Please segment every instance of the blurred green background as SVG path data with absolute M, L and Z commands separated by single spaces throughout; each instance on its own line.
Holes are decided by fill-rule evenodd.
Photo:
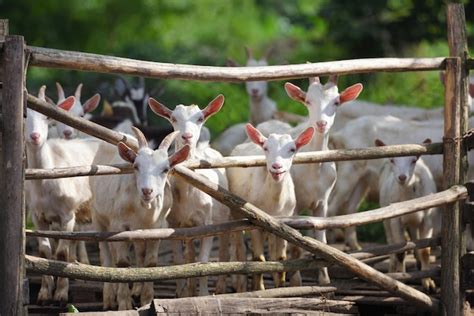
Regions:
M 20 0 L 0 0 L 0 17 L 9 19 L 10 33 L 23 35 L 29 45 L 110 55 L 162 62 L 223 66 L 228 57 L 245 64 L 244 46 L 250 46 L 258 58 L 269 48 L 274 48 L 269 64 L 287 64 L 373 57 L 425 57 L 448 56 L 446 28 L 446 3 L 440 0 L 370 0 L 363 1 L 341 0 L 311 0 L 289 1 L 263 0 L 195 0 L 71 0 L 67 1 L 51 0 L 32 1 Z M 443 90 L 437 72 L 387 73 L 345 76 L 339 79 L 340 88 L 361 81 L 365 87 L 360 99 L 381 103 L 395 103 L 429 108 L 443 105 Z M 149 89 L 161 87 L 162 94 L 153 96 L 168 106 L 194 103 L 204 107 L 216 94 L 223 93 L 227 98 L 221 114 L 210 119 L 207 124 L 214 137 L 231 124 L 248 119 L 248 100 L 243 84 L 194 82 L 175 80 L 146 80 Z M 98 91 L 103 82 L 113 83 L 116 77 L 112 75 L 34 68 L 28 70 L 28 89 L 35 94 L 40 85 L 45 84 L 49 87 L 49 95 L 56 99 L 53 82 L 60 81 L 69 93 L 80 82 L 84 83 L 83 97 Z M 283 82 L 270 82 L 269 95 L 277 102 L 279 109 L 305 114 L 305 109 L 288 98 L 282 88 Z M 474 1 L 463 1 L 465 6 L 469 43 L 474 43 Z M 305 88 L 307 84 L 303 79 L 293 81 Z M 155 124 L 165 124 L 163 120 L 153 117 Z

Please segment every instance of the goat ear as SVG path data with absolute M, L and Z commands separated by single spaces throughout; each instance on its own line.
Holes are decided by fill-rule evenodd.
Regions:
M 474 98 L 474 83 L 470 83 L 469 86 L 469 93 L 472 98 Z
M 171 167 L 175 166 L 175 165 L 184 161 L 188 158 L 190 151 L 190 147 L 189 145 L 185 145 L 179 150 L 171 156 L 168 159 L 170 166 Z
M 96 94 L 87 100 L 83 105 L 84 112 L 87 113 L 91 112 L 95 110 L 99 104 L 100 100 L 101 99 L 100 94 L 96 93 Z
M 424 140 L 423 143 L 425 145 L 430 145 L 432 142 L 433 141 L 429 138 L 428 138 Z
M 206 119 L 211 116 L 218 112 L 222 107 L 224 103 L 225 98 L 224 97 L 222 94 L 219 94 L 216 98 L 211 101 L 202 111 L 205 119 Z
M 148 103 L 153 112 L 158 115 L 165 118 L 170 119 L 171 117 L 172 111 L 162 104 L 153 98 L 151 96 L 148 100 Z
M 386 145 L 382 140 L 378 139 L 377 138 L 374 142 L 377 147 L 386 146 Z
M 117 146 L 118 146 L 118 148 L 119 154 L 122 159 L 131 163 L 134 163 L 135 159 L 136 159 L 137 155 L 133 150 L 124 143 L 123 142 L 119 142 Z
M 339 96 L 339 104 L 342 104 L 346 102 L 355 100 L 359 95 L 363 89 L 363 85 L 361 83 L 357 83 L 345 89 Z
M 284 86 L 285 90 L 290 98 L 306 105 L 306 92 L 302 91 L 299 87 L 289 82 L 286 82 Z
M 64 109 L 62 110 L 69 111 L 71 109 L 75 102 L 75 98 L 74 96 L 70 96 L 64 100 L 59 104 L 58 103 L 58 107 Z
M 297 139 L 295 141 L 296 149 L 298 150 L 303 146 L 309 143 L 311 140 L 315 132 L 315 130 L 313 127 L 309 127 L 299 135 Z
M 256 129 L 252 124 L 248 123 L 245 126 L 247 134 L 252 141 L 253 142 L 258 145 L 261 146 L 263 145 L 266 140 L 266 137 L 261 134 L 261 132 Z

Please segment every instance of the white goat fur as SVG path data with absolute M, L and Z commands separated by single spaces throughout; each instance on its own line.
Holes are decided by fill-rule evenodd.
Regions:
M 273 118 L 277 110 L 277 107 L 275 101 L 268 97 L 268 82 L 264 81 L 247 81 L 245 84 L 247 93 L 249 97 L 249 122 L 254 125 L 267 121 Z M 218 150 L 223 156 L 228 156 L 236 145 L 243 143 L 247 139 L 247 135 L 245 131 L 245 123 L 241 123 L 232 126 L 223 131 L 216 140 L 212 143 L 212 147 Z M 259 60 L 255 59 L 249 50 L 247 50 L 247 67 L 267 66 L 268 64 L 265 56 Z
M 88 206 L 92 196 L 87 177 L 68 178 L 37 180 L 27 181 L 25 185 L 26 189 L 26 202 L 36 228 L 40 230 L 53 230 L 73 231 L 76 221 L 87 221 L 90 217 L 90 210 Z M 48 120 L 46 116 L 27 108 L 26 128 L 27 158 L 29 168 L 55 168 L 85 165 L 91 165 L 100 143 L 98 140 L 78 140 L 48 139 Z M 54 281 L 52 276 L 43 276 L 41 288 L 38 295 L 38 302 L 44 302 L 52 300 L 64 302 L 68 301 L 68 278 L 58 278 L 56 290 L 53 298 Z M 55 254 L 55 258 L 64 261 L 71 260 L 70 251 L 70 242 L 66 240 L 59 240 Z M 52 248 L 48 238 L 38 238 L 40 255 L 48 259 L 52 259 Z M 71 97 L 61 102 L 60 107 L 67 109 L 73 104 L 75 98 Z M 45 101 L 45 85 L 39 91 L 39 98 Z M 76 254 L 71 250 L 72 255 Z
M 386 159 L 379 180 L 380 200 L 380 206 L 387 206 L 392 203 L 405 201 L 420 197 L 429 195 L 437 192 L 436 185 L 429 169 L 422 159 L 415 156 L 397 157 Z M 412 240 L 432 238 L 434 229 L 439 232 L 440 228 L 440 214 L 438 208 L 430 208 L 430 209 L 383 221 L 388 244 L 393 244 L 405 242 L 404 230 L 407 229 Z M 403 253 L 392 255 L 390 261 L 390 272 L 406 272 L 405 267 L 405 251 Z M 421 261 L 421 270 L 425 270 L 429 269 L 430 248 L 415 249 L 417 261 Z M 436 286 L 434 282 L 431 278 L 422 278 L 422 284 L 425 290 L 430 291 L 434 290 Z M 376 140 L 377 145 L 381 146 L 385 145 L 382 141 Z
M 423 122 L 413 121 L 407 121 L 391 116 L 365 116 L 348 122 L 344 128 L 332 134 L 330 140 L 330 148 L 335 149 L 343 149 L 372 147 L 375 139 L 390 139 L 391 144 L 400 144 L 415 143 L 422 139 L 430 138 L 434 142 L 441 142 L 443 135 L 443 120 L 435 120 Z M 378 189 L 377 182 L 380 176 L 383 160 L 378 159 L 374 160 L 362 160 L 337 162 L 337 177 L 344 180 L 337 182 L 329 202 L 329 214 L 333 216 L 345 212 L 356 212 L 361 201 L 368 193 L 371 200 L 378 201 Z M 442 155 L 429 155 L 424 157 L 424 161 L 428 166 L 433 175 L 437 187 L 441 190 L 443 183 Z M 360 249 L 357 239 L 355 228 L 348 228 L 345 232 L 346 243 L 350 249 Z M 469 178 L 473 174 L 474 168 L 469 167 Z M 470 167 L 474 163 L 473 158 L 469 155 Z M 469 126 L 474 126 L 474 119 L 470 118 Z
M 291 98 L 305 105 L 309 112 L 309 121 L 287 131 L 282 130 L 282 122 L 274 121 L 269 121 L 256 126 L 260 130 L 288 133 L 293 136 L 297 135 L 305 128 L 310 126 L 315 127 L 316 133 L 312 140 L 302 151 L 320 151 L 328 149 L 329 130 L 334 124 L 337 108 L 344 103 L 356 99 L 362 90 L 362 84 L 356 84 L 339 93 L 336 82 L 338 77 L 332 76 L 326 85 L 321 84 L 319 78 L 311 79 L 307 92 L 303 91 L 298 87 L 286 82 L 285 89 Z M 334 162 L 316 163 L 318 164 L 297 165 L 291 170 L 295 185 L 297 205 L 297 212 L 307 209 L 311 210 L 311 215 L 325 217 L 327 213 L 329 196 L 336 182 L 336 166 Z M 320 284 L 326 284 L 330 282 L 326 267 L 318 271 L 318 279 Z M 326 243 L 326 236 L 325 231 L 315 231 L 315 238 Z
M 169 169 L 186 158 L 190 148 L 186 146 L 169 158 L 167 151 L 172 137 L 177 135 L 170 135 L 163 141 L 163 145 L 155 151 L 149 148 L 143 135 L 139 130 L 133 128 L 139 141 L 139 149 L 137 153 L 121 142 L 118 147 L 107 144 L 103 145 L 94 163 L 119 163 L 125 160 L 133 164 L 135 169 L 133 174 L 114 175 L 106 177 L 91 177 L 90 181 L 94 196 L 92 202 L 93 210 L 93 223 L 97 231 L 117 231 L 160 228 L 168 227 L 166 217 L 169 213 L 172 203 L 172 195 L 170 186 L 167 178 Z M 122 283 L 117 286 L 109 283 L 104 284 L 103 295 L 104 309 L 114 309 L 118 306 L 119 310 L 132 310 L 132 294 L 140 298 L 141 306 L 150 303 L 154 296 L 153 281 L 145 283 L 135 283 L 131 292 L 127 283 Z M 125 242 L 119 242 L 111 243 L 99 242 L 101 265 L 111 267 L 131 267 L 129 244 Z M 152 267 L 158 265 L 158 255 L 159 241 L 148 241 L 144 242 L 134 242 L 136 265 L 140 267 Z
M 180 131 L 176 142 L 176 151 L 187 144 L 191 146 L 190 159 L 209 159 L 223 157 L 220 153 L 203 143 L 197 146 L 203 124 L 211 116 L 220 111 L 225 98 L 219 94 L 203 111 L 196 105 L 185 106 L 177 105 L 173 111 L 152 98 L 149 99 L 149 105 L 156 114 L 168 119 L 173 126 L 175 131 Z M 214 223 L 220 223 L 228 221 L 230 213 L 228 208 L 208 195 L 181 179 L 174 177 L 172 182 L 174 202 L 168 221 L 171 227 L 190 227 L 208 225 Z M 197 169 L 197 173 L 226 188 L 228 187 L 225 169 Z M 213 241 L 213 237 L 206 237 L 201 240 L 199 254 L 197 258 L 198 262 L 208 262 Z M 177 285 L 177 296 L 193 295 L 195 291 L 194 280 L 190 280 L 187 289 L 184 280 L 178 280 Z M 219 261 L 228 261 L 228 248 L 229 240 L 227 235 L 222 235 L 219 239 Z M 208 277 L 201 277 L 199 281 L 199 295 L 209 295 Z M 174 257 L 176 263 L 181 263 L 183 258 L 181 242 L 174 242 Z M 191 262 L 195 261 L 194 248 L 192 241 L 186 245 L 186 261 Z M 225 292 L 226 283 L 226 276 L 219 276 L 216 288 L 217 293 Z
M 289 134 L 271 134 L 267 139 L 250 124 L 247 124 L 247 133 L 253 142 L 238 145 L 232 152 L 231 156 L 266 155 L 267 167 L 249 168 L 229 168 L 227 172 L 230 191 L 246 200 L 273 216 L 290 216 L 294 215 L 296 200 L 293 181 L 290 172 L 293 157 L 299 149 L 310 141 L 314 133 L 313 127 L 306 129 L 295 141 Z M 286 260 L 287 242 L 271 234 L 264 234 L 268 239 L 270 261 Z M 259 261 L 265 261 L 263 250 L 264 233 L 259 230 L 251 230 L 253 259 Z M 246 261 L 246 256 L 242 251 L 242 235 L 236 232 L 233 236 L 233 247 L 231 253 L 240 261 Z M 264 286 L 262 274 L 253 276 L 253 290 L 263 290 Z M 274 280 L 276 288 L 285 284 L 285 273 L 274 273 Z M 242 290 L 246 288 L 244 279 L 240 278 L 239 282 L 244 284 L 237 284 L 237 289 Z M 295 274 L 296 283 L 300 281 L 299 274 Z

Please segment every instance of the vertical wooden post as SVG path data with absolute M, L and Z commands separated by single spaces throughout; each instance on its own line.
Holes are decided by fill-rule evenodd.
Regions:
M 24 245 L 23 230 L 24 206 L 23 196 L 24 184 L 24 140 L 23 136 L 24 114 L 24 40 L 22 36 L 6 36 L 0 63 L 3 69 L 2 110 L 3 123 L 1 127 L 3 138 L 2 159 L 0 183 L 0 282 L 0 315 L 23 315 L 23 276 Z
M 448 3 L 447 10 L 447 21 L 448 41 L 451 58 L 447 59 L 446 66 L 445 87 L 444 138 L 444 177 L 446 187 L 465 182 L 467 171 L 467 154 L 461 138 L 467 130 L 468 106 L 468 73 L 466 67 L 467 47 L 464 6 L 459 3 Z M 465 248 L 463 240 L 463 226 L 461 222 L 460 203 L 456 203 L 445 206 L 442 217 L 442 252 L 441 297 L 444 315 L 464 315 L 465 296 L 461 287 L 461 275 L 460 258 Z

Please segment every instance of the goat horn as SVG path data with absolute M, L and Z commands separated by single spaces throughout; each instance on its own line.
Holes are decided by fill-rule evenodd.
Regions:
M 162 141 L 158 149 L 163 149 L 163 150 L 167 151 L 174 140 L 179 133 L 179 131 L 174 131 L 166 136 Z
M 143 133 L 137 128 L 133 126 L 131 127 L 138 141 L 139 147 L 139 148 L 148 147 L 148 144 L 146 139 Z
M 80 100 L 82 88 L 83 84 L 81 82 L 77 87 L 75 92 L 75 96 L 77 100 Z
M 45 101 L 45 94 L 46 86 L 44 85 L 42 85 L 39 90 L 38 93 L 38 98 L 44 101 Z
M 58 82 L 56 82 L 56 85 L 58 97 L 58 102 L 59 102 L 65 99 L 65 94 L 63 89 L 60 83 Z
M 251 49 L 247 46 L 244 47 L 246 52 L 247 58 L 248 59 L 253 59 L 253 54 Z

